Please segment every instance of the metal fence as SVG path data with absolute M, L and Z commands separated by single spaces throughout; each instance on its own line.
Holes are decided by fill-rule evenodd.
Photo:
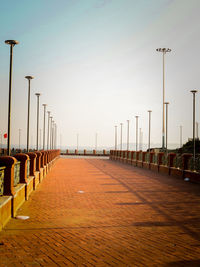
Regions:
M 27 179 L 30 175 L 30 160 L 27 160 Z
M 4 191 L 4 171 L 5 167 L 0 167 L 0 195 L 3 195 Z
M 14 167 L 14 186 L 17 186 L 18 182 L 19 184 L 20 178 L 20 161 L 16 162 L 16 163 Z

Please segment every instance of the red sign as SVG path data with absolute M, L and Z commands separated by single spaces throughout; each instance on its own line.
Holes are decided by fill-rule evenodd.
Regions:
M 7 133 L 5 133 L 4 136 L 5 140 L 7 137 Z

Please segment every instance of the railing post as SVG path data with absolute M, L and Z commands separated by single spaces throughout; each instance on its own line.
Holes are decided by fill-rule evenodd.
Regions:
M 42 156 L 41 152 L 37 151 L 35 153 L 37 157 L 36 158 L 36 171 L 39 171 L 40 173 L 41 163 L 41 154 Z
M 158 153 L 157 162 L 158 166 L 161 165 L 162 165 L 163 161 L 164 152 L 160 152 Z
M 36 153 L 30 152 L 29 153 L 25 153 L 29 156 L 30 160 L 30 176 L 34 176 L 34 175 L 36 168 L 36 157 L 37 157 Z
M 41 168 L 44 168 L 44 151 L 40 151 L 41 155 Z
M 17 154 L 14 156 L 19 162 L 20 160 L 20 183 L 26 183 L 27 185 L 27 162 L 29 158 L 29 156 L 25 154 L 21 153 Z
M 14 188 L 14 166 L 17 161 L 14 157 L 8 156 L 3 156 L 1 157 L 0 158 L 0 165 L 1 167 L 5 166 L 7 168 L 4 171 L 4 195 L 13 196 L 15 195 Z
M 168 156 L 168 166 L 170 167 L 174 167 L 174 158 L 176 157 L 176 153 L 169 153 Z
M 182 154 L 182 160 L 183 166 L 183 170 L 189 170 L 189 165 L 188 167 L 189 160 L 192 156 L 193 155 L 189 153 L 186 153 Z

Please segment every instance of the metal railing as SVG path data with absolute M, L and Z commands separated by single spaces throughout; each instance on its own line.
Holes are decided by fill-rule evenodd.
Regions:
M 183 169 L 183 163 L 182 156 L 180 155 L 176 155 L 176 156 L 173 161 L 173 165 L 174 167 L 179 169 Z
M 29 178 L 30 174 L 30 160 L 31 159 L 27 160 L 27 178 Z
M 20 181 L 20 161 L 16 162 L 16 163 L 14 167 L 14 186 L 18 186 L 17 185 Z
M 0 196 L 3 195 L 4 191 L 4 173 L 5 167 L 0 167 Z
M 200 157 L 195 158 L 195 159 L 194 161 L 194 157 L 191 157 L 188 162 L 188 169 L 192 171 L 200 172 Z

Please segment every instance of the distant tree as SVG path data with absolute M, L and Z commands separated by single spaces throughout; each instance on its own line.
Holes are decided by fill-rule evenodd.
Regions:
M 189 140 L 191 141 L 186 142 L 182 147 L 176 150 L 176 152 L 180 154 L 187 153 L 192 153 L 193 155 L 193 140 Z M 195 142 L 195 149 L 197 154 L 200 154 L 200 140 L 198 139 L 196 139 Z

